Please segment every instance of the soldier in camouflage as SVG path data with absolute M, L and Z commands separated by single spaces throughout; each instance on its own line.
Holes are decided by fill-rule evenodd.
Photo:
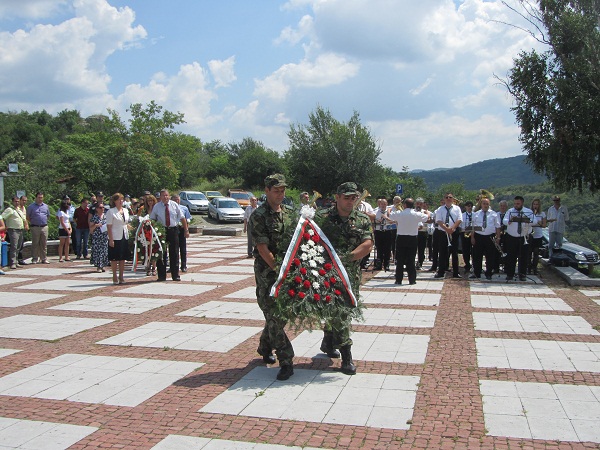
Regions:
M 353 291 L 358 301 L 361 276 L 360 262 L 363 257 L 370 254 L 373 244 L 373 233 L 370 218 L 365 214 L 355 209 L 354 204 L 359 197 L 359 192 L 355 183 L 345 182 L 338 187 L 336 195 L 336 204 L 330 208 L 318 211 L 315 217 L 316 222 L 328 238 L 341 259 L 349 276 Z M 351 349 L 352 341 L 350 337 L 350 317 L 344 316 L 332 320 L 325 324 L 323 341 L 320 349 L 329 356 L 335 358 L 342 357 L 341 371 L 351 376 L 357 372 L 352 360 Z
M 284 176 L 280 174 L 274 174 L 265 178 L 265 187 L 266 201 L 254 211 L 250 218 L 253 239 L 255 243 L 253 254 L 255 258 L 254 268 L 256 283 L 256 290 L 257 300 L 265 318 L 265 325 L 259 341 L 258 353 L 263 357 L 263 361 L 268 364 L 275 364 L 275 358 L 272 353 L 274 349 L 280 364 L 280 369 L 277 375 L 277 380 L 287 380 L 293 373 L 293 367 L 292 362 L 294 354 L 293 348 L 284 330 L 286 322 L 275 315 L 275 299 L 270 296 L 270 290 L 277 278 L 277 274 L 274 270 L 277 255 L 283 257 L 288 246 L 289 242 L 282 242 L 284 236 L 290 235 L 287 231 L 295 229 L 298 219 L 297 212 L 292 208 L 282 203 L 285 196 L 286 184 Z

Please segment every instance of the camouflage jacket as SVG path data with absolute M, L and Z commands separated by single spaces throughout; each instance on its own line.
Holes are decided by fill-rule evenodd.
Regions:
M 252 229 L 252 236 L 255 246 L 253 254 L 256 259 L 266 266 L 256 247 L 259 244 L 267 244 L 268 248 L 275 257 L 284 255 L 287 249 L 290 240 L 299 218 L 296 210 L 288 205 L 281 204 L 281 212 L 275 212 L 266 201 L 254 211 L 250 217 Z

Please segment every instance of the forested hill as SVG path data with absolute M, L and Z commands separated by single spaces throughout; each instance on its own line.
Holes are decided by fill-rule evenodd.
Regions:
M 412 174 L 423 178 L 427 184 L 428 190 L 433 191 L 439 189 L 441 185 L 449 183 L 462 182 L 466 190 L 477 190 L 481 188 L 492 190 L 508 186 L 519 185 L 533 185 L 546 181 L 545 177 L 535 174 L 525 162 L 525 155 L 519 155 L 514 157 L 488 160 L 453 169 L 441 169 L 413 172 Z

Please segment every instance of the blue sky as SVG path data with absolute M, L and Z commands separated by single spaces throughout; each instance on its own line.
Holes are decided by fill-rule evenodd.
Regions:
M 290 124 L 307 124 L 309 113 L 319 105 L 330 110 L 339 121 L 347 121 L 356 110 L 382 148 L 382 162 L 396 170 L 461 166 L 481 160 L 522 154 L 509 96 L 493 76 L 505 77 L 519 51 L 539 46 L 528 34 L 498 22 L 520 23 L 521 19 L 499 1 L 469 0 L 298 0 L 280 1 L 218 0 L 1 0 L 0 5 L 0 101 L 3 111 L 77 109 L 85 116 L 115 109 L 125 117 L 129 104 L 154 100 L 167 109 L 184 113 L 187 123 L 180 129 L 205 141 L 237 142 L 249 136 L 282 153 L 288 146 L 287 134 Z

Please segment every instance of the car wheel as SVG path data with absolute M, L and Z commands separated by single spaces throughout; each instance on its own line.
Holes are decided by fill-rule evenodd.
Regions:
M 217 216 L 217 220 L 220 224 L 223 220 L 220 214 L 218 214 Z

